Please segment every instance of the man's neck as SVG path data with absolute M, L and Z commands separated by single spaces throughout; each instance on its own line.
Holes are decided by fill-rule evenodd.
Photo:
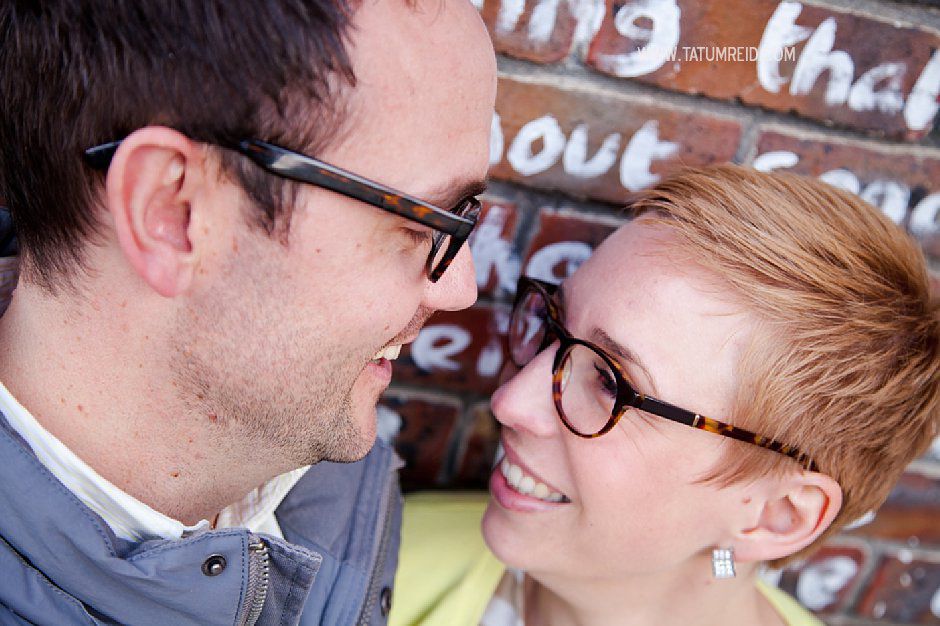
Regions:
M 156 510 L 187 525 L 208 519 L 261 483 L 289 468 L 273 467 L 270 456 L 241 443 L 220 420 L 191 411 L 180 398 L 166 363 L 167 356 L 159 351 L 159 329 L 129 326 L 131 317 L 122 318 L 120 303 L 84 302 L 82 307 L 65 308 L 60 298 L 50 298 L 36 288 L 20 285 L 8 310 L 0 320 L 0 380 L 41 425 L 108 481 Z M 119 311 L 106 316 L 102 311 Z
M 551 577 L 542 583 L 531 578 L 526 579 L 526 624 L 541 626 L 656 626 L 664 624 L 693 624 L 700 626 L 784 626 L 784 622 L 756 587 L 757 566 L 739 566 L 739 577 L 729 580 L 715 580 L 711 578 L 707 558 L 697 558 L 674 570 L 667 570 L 648 575 L 621 576 L 614 580 Z

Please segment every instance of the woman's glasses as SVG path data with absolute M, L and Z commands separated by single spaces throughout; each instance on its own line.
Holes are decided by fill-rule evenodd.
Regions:
M 519 283 L 509 326 L 509 347 L 512 360 L 520 369 L 557 339 L 559 343 L 552 367 L 552 393 L 555 406 L 561 421 L 575 435 L 586 438 L 596 438 L 610 431 L 629 408 L 635 408 L 682 424 L 756 445 L 793 458 L 805 469 L 817 471 L 817 463 L 797 448 L 722 422 L 705 417 L 640 393 L 633 387 L 620 363 L 604 349 L 590 342 L 573 337 L 560 321 L 558 306 L 552 298 L 558 286 L 522 276 Z

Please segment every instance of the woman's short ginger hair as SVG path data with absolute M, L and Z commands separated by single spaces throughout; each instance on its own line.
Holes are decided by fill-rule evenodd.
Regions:
M 731 415 L 723 416 L 734 424 L 790 444 L 812 455 L 822 472 L 836 479 L 843 491 L 843 507 L 831 527 L 807 549 L 772 564 L 779 565 L 806 554 L 840 528 L 880 505 L 909 462 L 925 451 L 940 429 L 940 325 L 937 302 L 931 298 L 927 266 L 919 247 L 900 227 L 856 196 L 813 179 L 789 174 L 768 174 L 737 166 L 726 165 L 685 171 L 635 196 L 629 207 L 638 214 L 651 213 L 675 235 L 666 253 L 683 255 L 719 278 L 758 320 L 758 333 L 739 364 L 739 384 Z M 798 471 L 798 464 L 784 456 L 731 440 L 721 460 L 704 480 L 724 485 L 777 472 Z

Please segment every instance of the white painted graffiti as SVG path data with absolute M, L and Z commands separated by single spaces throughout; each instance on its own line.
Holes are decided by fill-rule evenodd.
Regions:
M 886 62 L 869 69 L 855 81 L 856 68 L 853 59 L 845 51 L 833 50 L 837 29 L 837 21 L 830 16 L 814 29 L 796 24 L 804 6 L 798 2 L 785 1 L 780 3 L 765 28 L 759 48 L 757 64 L 758 79 L 762 87 L 770 93 L 777 93 L 789 80 L 789 94 L 796 96 L 806 95 L 812 90 L 822 74 L 828 72 L 824 101 L 830 107 L 847 105 L 852 110 L 862 112 L 876 110 L 891 116 L 903 112 L 906 125 L 913 130 L 925 130 L 938 112 L 937 95 L 940 90 L 940 54 L 936 51 L 923 69 L 906 103 L 901 90 L 902 79 L 907 70 L 907 64 L 899 61 Z M 782 50 L 806 41 L 790 79 L 781 75 L 779 66 Z
M 402 429 L 403 423 L 402 417 L 394 410 L 382 404 L 378 404 L 376 408 L 377 418 L 377 426 L 376 433 L 378 439 L 388 444 L 394 441 Z
M 911 196 L 911 188 L 904 183 L 896 180 L 881 178 L 872 181 L 863 188 L 859 179 L 853 172 L 843 168 L 837 168 L 824 173 L 819 178 L 832 185 L 858 195 L 866 201 L 878 207 L 896 223 L 901 223 L 906 215 Z M 911 210 L 909 225 L 911 232 L 918 236 L 925 236 L 937 232 L 940 227 L 938 220 L 940 216 L 940 192 L 935 192 L 921 199 Z M 769 171 L 794 167 L 799 163 L 799 156 L 791 151 L 771 151 L 758 156 L 755 160 L 753 166 L 760 171 Z
M 796 595 L 800 602 L 812 610 L 821 610 L 834 602 L 839 594 L 858 572 L 858 564 L 852 559 L 844 555 L 824 559 L 808 566 L 800 573 L 796 588 Z
M 496 165 L 501 161 L 504 149 L 504 136 L 501 127 L 501 117 L 498 113 L 494 113 L 491 124 L 491 129 L 489 147 L 489 164 L 491 167 Z
M 788 0 L 779 4 L 765 27 L 757 50 L 756 71 L 758 82 L 768 92 L 777 93 L 788 83 L 791 96 L 806 96 L 824 74 L 828 74 L 824 97 L 825 104 L 832 107 L 846 106 L 857 112 L 878 111 L 886 115 L 902 114 L 908 128 L 919 131 L 927 129 L 940 108 L 940 50 L 934 51 L 907 98 L 902 94 L 902 80 L 909 68 L 905 60 L 892 60 L 867 69 L 857 76 L 856 63 L 847 52 L 833 49 L 838 29 L 837 19 L 829 16 L 814 28 L 797 23 L 804 7 L 802 3 Z M 620 77 L 629 78 L 647 75 L 676 60 L 681 34 L 681 11 L 677 0 L 632 0 L 621 5 L 613 16 L 613 24 L 618 34 L 636 44 L 633 50 L 616 54 L 604 53 L 597 55 L 597 64 L 603 70 Z M 495 29 L 499 35 L 515 31 L 528 5 L 533 5 L 528 23 L 527 36 L 535 45 L 548 42 L 555 28 L 562 0 L 500 0 Z M 588 42 L 598 33 L 606 11 L 604 0 L 567 0 L 568 10 L 577 20 L 576 42 Z M 791 77 L 781 75 L 780 62 L 794 58 L 793 46 L 804 45 Z M 474 0 L 475 7 L 482 10 L 483 0 Z
M 427 372 L 438 370 L 449 371 L 458 371 L 462 366 L 452 358 L 464 351 L 471 343 L 471 334 L 459 326 L 451 324 L 439 324 L 425 326 L 411 345 L 411 356 L 416 365 L 421 369 Z
M 585 261 L 592 255 L 592 247 L 586 243 L 577 241 L 562 241 L 545 246 L 533 254 L 525 270 L 525 274 L 530 277 L 554 283 L 559 283 L 571 275 Z M 556 272 L 560 267 L 561 273 Z
M 612 133 L 606 136 L 598 150 L 591 157 L 587 154 L 589 129 L 586 124 L 578 124 L 567 138 L 557 119 L 551 113 L 524 124 L 512 141 L 506 153 L 506 161 L 520 176 L 532 176 L 545 172 L 560 162 L 565 173 L 576 178 L 587 179 L 603 176 L 616 165 L 623 140 L 622 133 Z M 631 137 L 619 158 L 619 182 L 626 190 L 635 191 L 656 183 L 660 176 L 651 172 L 654 161 L 669 159 L 677 153 L 680 147 L 677 143 L 660 139 L 658 120 L 647 120 Z M 490 151 L 491 164 L 498 163 L 503 156 L 494 150 L 503 146 L 505 142 L 501 125 L 495 121 L 491 128 Z
M 507 152 L 506 159 L 516 172 L 523 176 L 531 176 L 548 170 L 558 161 L 565 149 L 566 138 L 557 120 L 551 115 L 545 115 L 526 124 L 522 127 Z M 541 148 L 537 153 L 533 152 L 533 146 L 541 141 Z
M 570 14 L 575 17 L 577 23 L 574 40 L 581 42 L 590 40 L 599 29 L 605 14 L 605 0 L 564 0 Z M 556 27 L 560 6 L 563 0 L 537 0 L 531 10 L 526 33 L 527 39 L 536 44 L 543 44 L 549 41 Z M 518 26 L 527 4 L 526 0 L 500 0 L 495 27 L 497 34 L 503 35 L 514 32 Z M 475 0 L 474 5 L 481 11 L 483 6 L 483 0 Z
M 421 330 L 417 338 L 411 347 L 411 356 L 416 365 L 426 372 L 440 371 L 453 372 L 461 369 L 461 365 L 454 359 L 463 353 L 473 342 L 473 337 L 469 331 L 455 324 L 437 324 L 427 326 Z M 483 378 L 491 378 L 497 375 L 504 361 L 504 356 L 500 336 L 508 332 L 509 314 L 506 310 L 496 309 L 494 315 L 492 333 L 486 345 L 482 348 L 475 364 L 476 373 Z
M 622 6 L 614 16 L 614 25 L 619 34 L 628 39 L 641 43 L 637 49 L 627 53 L 598 55 L 597 61 L 600 68 L 620 77 L 637 77 L 656 71 L 669 60 L 673 58 L 680 39 L 680 24 L 681 12 L 675 0 L 635 0 Z M 637 23 L 642 20 L 651 26 L 641 26 Z
M 491 335 L 490 339 L 481 351 L 476 363 L 476 373 L 482 377 L 489 378 L 495 377 L 499 372 L 504 362 L 504 358 L 501 336 L 506 334 L 508 330 L 509 320 L 509 312 L 500 309 L 495 311 L 494 315 L 495 319 L 496 333 Z
M 502 233 L 510 217 L 510 210 L 498 205 L 492 205 L 483 220 L 479 222 L 471 237 L 469 244 L 474 261 L 477 286 L 482 290 L 495 274 L 497 280 L 496 287 L 507 292 L 512 292 L 515 288 L 520 273 L 521 259 L 513 250 L 511 241 L 502 238 Z

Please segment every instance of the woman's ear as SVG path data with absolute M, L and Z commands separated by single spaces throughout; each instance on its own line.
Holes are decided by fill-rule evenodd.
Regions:
M 842 489 L 834 479 L 818 472 L 803 471 L 783 477 L 766 477 L 766 489 L 757 489 L 765 494 L 761 502 L 756 502 L 756 523 L 746 524 L 736 532 L 733 541 L 736 559 L 742 562 L 769 561 L 792 555 L 809 545 L 830 526 L 841 508 L 842 500 Z
M 198 178 L 197 152 L 189 139 L 177 131 L 162 127 L 145 127 L 134 132 L 122 141 L 109 166 L 106 182 L 107 209 L 111 216 L 121 251 L 137 274 L 156 292 L 166 297 L 173 297 L 186 289 L 192 280 L 195 263 L 190 235 L 192 194 L 195 186 L 193 179 Z

